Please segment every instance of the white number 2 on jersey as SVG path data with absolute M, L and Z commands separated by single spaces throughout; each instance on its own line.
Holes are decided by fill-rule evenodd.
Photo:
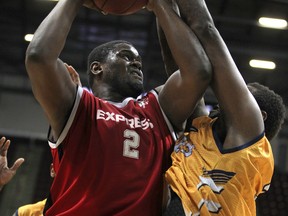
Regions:
M 139 159 L 139 151 L 136 149 L 139 147 L 140 139 L 139 135 L 134 131 L 132 130 L 125 130 L 124 133 L 124 137 L 126 138 L 123 145 L 123 156 L 135 159 Z

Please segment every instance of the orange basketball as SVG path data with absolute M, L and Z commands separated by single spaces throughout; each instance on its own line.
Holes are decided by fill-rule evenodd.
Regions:
M 97 8 L 103 12 L 104 14 L 121 15 L 127 15 L 132 14 L 140 10 L 144 7 L 145 7 L 148 1 L 149 0 L 92 0 Z

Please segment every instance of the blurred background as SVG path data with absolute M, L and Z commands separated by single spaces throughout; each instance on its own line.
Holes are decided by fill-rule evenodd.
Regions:
M 14 179 L 0 192 L 0 216 L 12 215 L 16 208 L 23 205 L 36 202 L 46 198 L 51 180 L 49 171 L 51 160 L 50 152 L 46 139 L 48 124 L 42 111 L 32 94 L 31 88 L 24 65 L 25 51 L 29 42 L 29 34 L 33 34 L 40 23 L 54 6 L 58 2 L 46 0 L 9 0 L 0 2 L 0 136 L 5 136 L 11 139 L 12 143 L 8 153 L 10 166 L 17 157 L 24 157 L 26 161 L 19 170 Z M 282 96 L 287 107 L 288 101 L 288 0 L 205 0 L 208 6 L 216 24 L 246 82 L 259 82 L 269 87 Z M 126 16 L 120 16 L 104 15 L 98 12 L 83 7 L 73 25 L 61 57 L 67 63 L 73 65 L 80 75 L 83 85 L 87 87 L 86 68 L 86 59 L 90 51 L 96 46 L 104 42 L 117 39 L 123 39 L 132 42 L 142 55 L 145 78 L 145 88 L 148 90 L 163 83 L 166 79 L 158 42 L 154 15 L 144 9 L 134 14 Z M 287 215 L 288 205 L 288 124 L 287 117 L 285 123 L 277 138 L 273 140 L 272 144 L 275 160 L 275 172 L 270 190 L 267 194 L 258 198 L 258 216 L 271 215 Z M 261 17 L 277 19 L 282 19 L 268 27 L 258 22 Z M 206 101 L 210 106 L 217 102 L 209 90 L 205 94 Z M 262 65 L 255 67 L 252 60 L 266 61 L 266 68 Z

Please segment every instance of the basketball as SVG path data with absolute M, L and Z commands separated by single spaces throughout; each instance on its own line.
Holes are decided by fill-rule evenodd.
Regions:
M 93 1 L 95 6 L 104 14 L 119 15 L 127 15 L 132 14 L 140 10 L 145 7 L 148 1 L 149 0 L 91 0 Z

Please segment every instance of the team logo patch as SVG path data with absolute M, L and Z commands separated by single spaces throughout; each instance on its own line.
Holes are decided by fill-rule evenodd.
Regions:
M 187 157 L 191 155 L 192 155 L 193 150 L 195 147 L 193 143 L 191 141 L 189 137 L 189 133 L 187 132 L 188 133 L 184 133 L 184 135 L 179 138 L 174 147 L 174 151 L 177 153 L 179 152 L 183 153 L 185 157 Z
M 142 99 L 137 101 L 138 105 L 143 108 L 145 108 L 147 104 L 148 106 L 149 102 L 148 98 L 144 98 Z

